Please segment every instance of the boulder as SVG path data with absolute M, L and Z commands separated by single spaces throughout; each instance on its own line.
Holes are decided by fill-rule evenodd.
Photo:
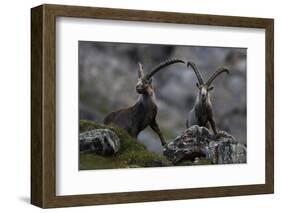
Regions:
M 106 155 L 111 155 L 118 152 L 120 148 L 121 145 L 119 137 L 112 131 L 108 129 L 97 129 L 88 131 L 79 134 L 79 144 L 80 152 L 92 152 L 97 154 Z
M 235 138 L 226 132 L 220 130 L 217 135 L 213 135 L 206 127 L 193 126 L 188 129 L 184 131 L 184 133 L 176 138 L 171 142 L 167 144 L 163 151 L 164 155 L 175 165 L 179 164 L 183 161 L 191 161 L 196 164 L 198 161 L 198 159 L 203 159 L 207 160 L 211 164 L 225 164 L 242 163 L 246 163 L 246 159 L 247 151 L 246 147 L 238 142 Z

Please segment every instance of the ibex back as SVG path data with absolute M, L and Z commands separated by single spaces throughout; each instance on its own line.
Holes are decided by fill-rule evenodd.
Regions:
M 149 74 L 145 75 L 142 66 L 140 62 L 138 65 L 138 80 L 136 86 L 136 92 L 140 94 L 138 100 L 133 106 L 115 111 L 106 116 L 104 120 L 104 124 L 113 124 L 119 127 L 124 129 L 132 136 L 136 138 L 140 132 L 144 129 L 149 125 L 158 135 L 161 141 L 162 147 L 166 144 L 165 140 L 156 121 L 157 109 L 154 90 L 152 86 L 152 76 L 160 70 L 165 67 L 172 64 L 179 63 L 186 63 L 182 60 L 176 59 L 171 59 L 165 61 L 161 63 L 152 70 Z

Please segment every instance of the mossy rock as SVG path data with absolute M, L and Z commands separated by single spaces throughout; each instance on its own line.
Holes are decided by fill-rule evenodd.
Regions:
M 121 143 L 121 147 L 118 153 L 117 153 L 112 156 L 103 156 L 92 153 L 80 153 L 79 158 L 79 170 L 105 169 L 128 168 L 151 167 L 172 166 L 171 162 L 169 161 L 163 156 L 148 150 L 145 145 L 141 144 L 135 139 L 133 138 L 124 130 L 114 126 L 105 125 L 96 123 L 92 121 L 82 120 L 81 119 L 79 127 L 80 133 L 83 132 L 95 129 L 109 129 L 116 133 L 120 139 Z

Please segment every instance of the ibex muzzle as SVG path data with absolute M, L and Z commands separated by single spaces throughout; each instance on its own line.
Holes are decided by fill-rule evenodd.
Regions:
M 212 106 L 210 98 L 210 93 L 208 92 L 215 88 L 210 84 L 215 80 L 217 76 L 224 72 L 228 73 L 229 75 L 229 71 L 228 69 L 223 67 L 219 69 L 214 73 L 211 76 L 205 84 L 202 77 L 202 76 L 199 70 L 196 65 L 192 62 L 187 62 L 187 67 L 191 67 L 196 75 L 198 81 L 196 85 L 199 90 L 199 94 L 198 92 L 195 103 L 192 109 L 189 113 L 188 118 L 186 122 L 186 127 L 188 128 L 193 125 L 204 126 L 208 128 L 209 128 L 209 122 L 215 135 L 216 134 L 217 134 L 216 126 L 213 117 L 213 113 Z
M 140 132 L 144 129 L 149 125 L 158 135 L 161 141 L 162 147 L 166 144 L 165 140 L 156 121 L 157 109 L 154 90 L 152 86 L 152 76 L 156 74 L 160 70 L 165 67 L 172 64 L 179 63 L 186 63 L 182 60 L 178 59 L 171 59 L 165 61 L 161 63 L 153 69 L 149 74 L 145 75 L 144 74 L 143 68 L 141 63 L 138 63 L 138 78 L 136 86 L 136 92 L 140 94 L 138 101 L 132 106 L 127 108 L 118 110 L 111 113 L 105 117 L 104 122 L 106 124 L 113 124 L 119 127 L 124 129 L 132 136 L 136 138 Z

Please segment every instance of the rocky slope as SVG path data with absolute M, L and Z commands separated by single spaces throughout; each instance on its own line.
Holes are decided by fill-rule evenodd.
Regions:
M 151 167 L 172 166 L 171 162 L 167 160 L 164 156 L 148 151 L 147 147 L 143 144 L 139 143 L 133 138 L 129 136 L 127 132 L 121 129 L 111 126 L 101 125 L 91 121 L 82 120 L 80 123 L 80 138 L 79 142 L 80 146 L 79 161 L 79 170 L 104 169 L 129 168 L 147 167 Z
M 217 135 L 213 135 L 207 128 L 203 127 L 193 126 L 183 132 L 184 133 L 176 138 L 165 147 L 163 151 L 163 156 L 159 154 L 149 151 L 145 145 L 141 144 L 130 136 L 124 130 L 111 126 L 101 125 L 94 122 L 82 120 L 80 123 L 80 138 L 79 136 L 80 159 L 79 168 L 82 170 L 96 169 L 152 167 L 161 167 L 165 166 L 215 164 L 223 164 L 246 163 L 247 151 L 246 147 L 238 142 L 234 137 L 223 131 L 219 131 Z

